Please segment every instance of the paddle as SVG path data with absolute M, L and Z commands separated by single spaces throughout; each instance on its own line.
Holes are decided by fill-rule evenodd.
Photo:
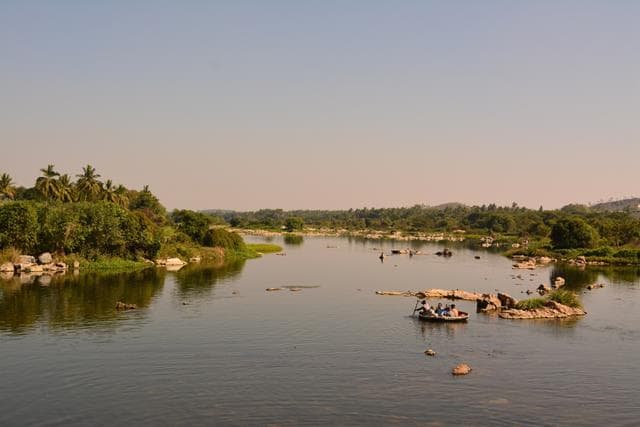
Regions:
M 417 309 L 418 305 L 418 304 L 420 300 L 421 299 L 417 298 L 416 303 L 414 309 L 412 313 L 412 316 L 415 316 L 415 313 Z

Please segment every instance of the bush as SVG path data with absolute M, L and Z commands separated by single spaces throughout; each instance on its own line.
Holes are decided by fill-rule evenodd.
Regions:
M 636 249 L 622 249 L 618 251 L 613 255 L 613 256 L 617 258 L 625 258 L 629 259 L 634 258 L 640 258 L 640 250 Z
M 608 257 L 613 255 L 614 254 L 614 250 L 610 247 L 606 246 L 586 251 L 584 253 L 585 256 L 598 257 Z
M 582 305 L 577 295 L 573 292 L 567 290 L 559 289 L 552 292 L 548 295 L 549 300 L 574 308 L 582 308 Z
M 189 236 L 196 242 L 202 244 L 204 241 L 204 237 L 210 227 L 211 219 L 210 217 L 202 213 L 189 210 L 175 210 L 170 217 L 176 226 L 176 228 Z
M 588 248 L 592 248 L 598 240 L 598 236 L 597 231 L 584 220 L 578 217 L 561 218 L 552 228 L 551 233 L 551 238 L 553 246 L 557 249 Z
M 545 306 L 546 300 L 543 298 L 530 298 L 532 299 L 528 299 L 520 301 L 515 305 L 515 308 L 521 310 L 531 310 L 541 308 Z
M 29 252 L 37 247 L 38 235 L 38 224 L 37 213 L 32 202 L 21 201 L 6 203 L 0 205 L 0 248 L 7 248 L 12 247 L 25 252 Z
M 244 249 L 244 242 L 241 236 L 234 232 L 230 232 L 221 228 L 208 229 L 205 234 L 202 242 L 204 246 L 213 247 L 220 247 L 226 249 L 232 249 L 230 250 L 240 251 Z

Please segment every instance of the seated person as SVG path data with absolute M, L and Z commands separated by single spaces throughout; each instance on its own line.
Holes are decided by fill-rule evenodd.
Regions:
M 459 316 L 459 312 L 456 307 L 455 304 L 452 304 L 450 310 L 450 316 L 454 317 L 458 317 Z
M 442 315 L 444 316 L 448 316 L 452 315 L 450 313 L 450 306 L 447 304 L 444 309 Z
M 438 303 L 437 307 L 435 311 L 436 315 L 442 315 L 444 310 L 444 309 L 441 303 Z
M 430 305 L 425 301 L 427 300 L 423 300 L 422 302 L 421 300 L 421 307 L 416 308 L 415 311 L 417 311 L 421 313 L 422 314 L 427 314 L 429 309 L 431 309 Z

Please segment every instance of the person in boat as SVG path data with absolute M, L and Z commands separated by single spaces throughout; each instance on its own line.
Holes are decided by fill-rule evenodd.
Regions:
M 442 303 L 438 303 L 437 307 L 435 311 L 436 315 L 440 316 L 441 315 L 443 314 L 444 310 Z
M 450 313 L 450 307 L 448 303 L 443 310 L 442 315 L 443 316 L 447 316 L 448 318 L 451 314 Z
M 425 315 L 429 313 L 429 310 L 433 310 L 432 309 L 425 299 L 421 301 L 421 306 L 414 310 L 420 313 Z
M 453 317 L 459 317 L 459 312 L 457 309 L 455 304 L 452 304 L 450 310 L 450 316 Z

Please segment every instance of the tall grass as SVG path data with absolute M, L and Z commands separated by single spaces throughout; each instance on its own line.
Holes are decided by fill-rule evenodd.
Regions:
M 582 308 L 582 305 L 577 295 L 573 292 L 567 290 L 559 289 L 552 292 L 548 295 L 549 300 L 574 308 Z
M 547 299 L 536 297 L 538 298 L 533 298 L 520 301 L 515 305 L 515 308 L 521 310 L 532 310 L 544 307 Z

